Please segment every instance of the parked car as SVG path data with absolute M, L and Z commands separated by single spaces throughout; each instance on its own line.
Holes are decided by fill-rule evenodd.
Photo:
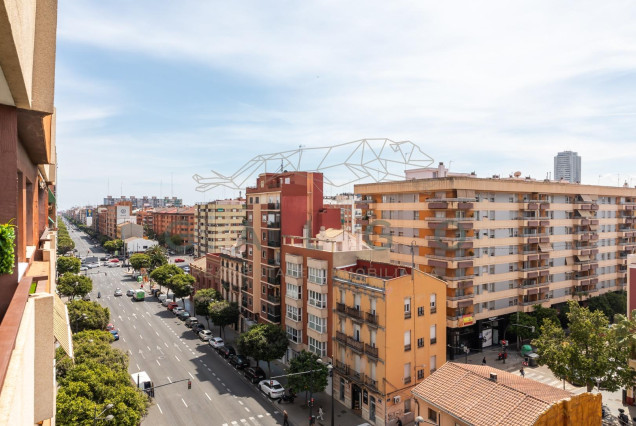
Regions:
M 273 399 L 282 397 L 285 391 L 284 387 L 276 380 L 263 380 L 259 382 L 259 389 L 268 396 Z
M 173 311 L 173 309 L 178 307 L 178 303 L 176 302 L 170 302 L 166 305 L 168 310 Z
M 190 317 L 185 320 L 185 326 L 189 328 L 198 323 L 198 319 L 195 317 Z
M 205 329 L 205 327 L 203 324 L 197 323 L 191 327 L 191 329 L 194 333 L 198 335 L 199 332 Z
M 88 267 L 84 266 L 81 266 L 80 268 L 80 272 L 84 272 L 88 271 Z
M 107 331 L 111 331 L 115 329 L 114 325 L 111 323 L 109 323 L 106 328 Z
M 213 337 L 212 333 L 210 330 L 204 329 L 198 333 L 199 337 L 199 339 L 203 341 L 207 341 L 211 338 Z
M 219 347 L 224 346 L 224 342 L 222 338 L 218 337 L 213 337 L 208 340 L 209 345 L 213 347 L 214 349 L 218 349 Z
M 175 316 L 179 315 L 180 311 L 181 312 L 185 310 L 183 308 L 179 306 L 175 306 L 172 310 L 172 311 Z
M 124 295 L 123 294 L 122 290 L 119 288 L 117 288 L 114 293 L 115 298 L 116 297 Z
M 162 305 L 167 307 L 169 304 L 173 302 L 170 298 L 166 298 L 161 301 Z
M 183 321 L 187 320 L 190 316 L 190 313 L 184 310 L 185 311 L 180 311 L 177 315 L 180 320 Z
M 175 261 L 175 263 L 180 263 L 185 262 L 185 260 L 181 258 L 176 258 Z
M 217 352 L 225 358 L 231 357 L 229 356 L 236 354 L 236 352 L 234 348 L 230 345 L 226 345 L 219 348 Z
M 118 341 L 119 339 L 119 335 L 118 330 L 110 330 L 110 332 L 113 336 L 115 341 Z
M 253 384 L 265 379 L 266 377 L 265 373 L 260 367 L 256 366 L 257 367 L 248 367 L 244 369 L 244 376 L 253 383 Z
M 243 355 L 239 354 L 234 354 L 229 357 L 229 361 L 231 365 L 238 369 L 242 369 L 250 366 L 250 363 L 247 357 Z
M 133 296 L 135 294 L 134 290 L 130 289 L 128 289 L 126 293 L 127 296 Z
M 189 273 L 190 272 L 190 268 L 189 266 L 185 266 L 182 268 L 185 273 Z

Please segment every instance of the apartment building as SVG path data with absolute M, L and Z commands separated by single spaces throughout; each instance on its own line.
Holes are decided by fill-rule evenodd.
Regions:
M 284 236 L 282 247 L 283 264 L 282 269 L 281 299 L 284 307 L 283 311 L 282 324 L 286 331 L 290 344 L 284 360 L 288 361 L 294 358 L 303 350 L 311 351 L 325 360 L 333 356 L 332 349 L 333 325 L 331 314 L 334 308 L 332 301 L 332 277 L 334 268 L 354 264 L 359 259 L 382 261 L 388 261 L 389 252 L 385 249 L 377 250 L 364 243 L 361 236 L 337 229 L 321 229 L 314 239 L 300 236 Z
M 162 235 L 169 237 L 176 235 L 180 235 L 183 241 L 182 246 L 187 248 L 192 246 L 194 242 L 195 212 L 195 207 L 183 207 L 181 208 L 169 208 L 155 209 L 153 212 L 153 231 L 157 236 Z
M 154 221 L 154 214 L 153 216 L 154 209 L 141 209 L 134 211 L 135 218 L 137 224 L 142 226 L 144 230 L 144 233 L 148 234 L 148 231 L 153 231 L 154 227 L 153 225 Z
M 140 197 L 132 196 L 128 197 L 124 196 L 118 197 L 114 197 L 109 195 L 103 199 L 103 205 L 114 205 L 121 202 L 130 202 L 134 209 L 156 208 L 175 207 L 182 207 L 183 205 L 182 199 L 175 197 L 167 197 L 159 198 L 155 196 L 144 196 Z
M 354 232 L 354 215 L 355 211 L 354 204 L 355 196 L 352 194 L 340 194 L 336 196 L 328 196 L 324 198 L 324 204 L 331 208 L 340 209 L 341 218 L 340 219 L 342 229 L 348 232 Z
M 220 259 L 220 281 L 221 285 L 220 292 L 225 300 L 236 303 L 242 311 L 252 306 L 252 298 L 251 294 L 252 286 L 252 280 L 250 266 L 246 258 L 246 246 L 244 241 L 240 241 L 233 246 L 221 248 L 219 255 Z M 249 325 L 241 318 L 239 322 L 239 330 L 246 331 Z
M 554 158 L 554 179 L 558 181 L 562 179 L 571 183 L 581 183 L 581 158 L 577 152 L 567 151 L 559 152 Z
M 322 173 L 304 172 L 262 173 L 257 179 L 256 187 L 246 187 L 247 209 L 247 250 L 248 268 L 251 272 L 252 291 L 246 296 L 251 297 L 252 307 L 242 307 L 246 322 L 259 322 L 263 321 L 275 324 L 281 324 L 281 235 L 302 235 L 305 226 L 309 235 L 317 234 L 321 226 L 336 228 L 340 227 L 340 210 L 323 208 L 323 177 Z
M 245 199 L 230 199 L 226 200 L 219 200 L 208 203 L 195 205 L 195 220 L 194 247 L 196 256 L 202 256 L 206 253 L 215 252 L 219 252 L 222 247 L 229 247 L 235 244 L 245 230 Z
M 0 224 L 13 223 L 16 236 L 14 243 L 13 271 L 0 274 L 0 414 L 0 425 L 54 425 L 56 387 L 54 362 L 56 343 L 73 357 L 66 307 L 55 293 L 57 233 L 56 186 L 57 160 L 56 155 L 54 89 L 57 9 L 55 1 L 34 0 L 20 2 L 0 1 Z
M 449 345 L 457 348 L 464 344 L 472 348 L 489 346 L 499 343 L 508 324 L 509 315 L 519 311 L 530 312 L 536 304 L 547 307 L 566 302 L 575 297 L 580 300 L 606 292 L 624 289 L 626 282 L 626 257 L 636 249 L 636 234 L 634 210 L 636 206 L 636 189 L 584 185 L 516 178 L 511 179 L 463 177 L 453 177 L 362 185 L 356 185 L 355 190 L 362 198 L 358 205 L 362 211 L 360 225 L 372 244 L 390 247 L 392 262 L 409 265 L 413 261 L 423 270 L 443 278 L 448 283 L 446 314 Z
M 332 323 L 336 331 L 333 351 L 334 381 L 334 396 L 365 419 L 377 425 L 393 424 L 389 419 L 400 418 L 405 425 L 414 420 L 415 405 L 411 391 L 415 384 L 427 377 L 446 361 L 446 337 L 444 332 L 446 321 L 444 307 L 446 303 L 446 282 L 420 271 L 389 263 L 365 260 L 356 260 L 355 264 L 335 269 L 333 277 L 333 303 L 335 307 Z
M 105 206 L 101 206 L 98 208 L 99 220 L 97 223 L 99 233 L 113 239 L 119 238 L 118 226 L 124 223 L 135 222 L 136 220 L 131 215 L 132 207 L 130 202 L 120 202 L 113 205 Z
M 221 261 L 218 253 L 209 253 L 204 256 L 194 259 L 194 261 L 190 263 L 190 273 L 195 279 L 194 288 L 195 292 L 201 289 L 213 289 L 220 292 L 220 275 Z

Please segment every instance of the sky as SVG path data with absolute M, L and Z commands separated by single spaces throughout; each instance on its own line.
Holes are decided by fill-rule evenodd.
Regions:
M 93 1 L 59 1 L 56 82 L 58 177 L 58 199 L 61 208 L 98 203 L 108 194 L 178 196 L 188 204 L 240 195 L 237 190 L 219 189 L 198 193 L 192 175 L 213 176 L 212 170 L 229 176 L 254 156 L 282 151 L 334 145 L 366 138 L 386 138 L 396 141 L 411 141 L 436 162 L 444 162 L 454 172 L 476 172 L 481 178 L 518 172 L 543 180 L 553 171 L 553 157 L 562 150 L 576 150 L 582 157 L 582 183 L 608 185 L 636 184 L 636 3 L 631 1 L 538 1 L 442 2 L 420 1 L 267 1 Z M 324 193 L 331 196 L 350 188 L 327 186 Z

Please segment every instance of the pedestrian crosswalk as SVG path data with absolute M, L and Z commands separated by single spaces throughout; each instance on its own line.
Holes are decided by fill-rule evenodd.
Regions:
M 260 420 L 264 420 L 269 417 L 271 419 L 271 413 L 266 413 L 265 415 L 261 414 L 254 416 L 246 418 L 242 418 L 238 420 L 232 421 L 228 423 L 223 423 L 222 426 L 250 425 L 258 426 L 263 424 Z M 267 423 L 271 423 L 271 420 L 270 421 Z
M 536 372 L 525 370 L 525 377 L 545 384 L 554 387 L 558 388 L 563 389 L 564 382 L 553 377 L 548 377 Z M 574 393 L 580 393 L 585 392 L 585 387 L 576 387 L 565 381 L 565 390 Z

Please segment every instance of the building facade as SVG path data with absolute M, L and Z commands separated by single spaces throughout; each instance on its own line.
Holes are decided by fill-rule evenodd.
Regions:
M 281 235 L 302 235 L 306 232 L 310 235 L 317 234 L 321 226 L 340 228 L 340 212 L 336 209 L 323 208 L 323 177 L 322 173 L 304 172 L 262 173 L 257 179 L 257 186 L 246 188 L 247 208 L 247 257 L 249 265 L 248 269 L 252 271 L 251 281 L 252 289 L 250 295 L 252 302 L 251 308 L 241 307 L 247 323 L 256 322 L 281 323 Z
M 55 424 L 55 350 L 58 343 L 73 358 L 66 307 L 56 294 L 56 258 L 57 236 L 56 183 L 57 171 L 54 94 L 56 44 L 57 1 L 33 0 L 29 1 L 1 1 L 0 7 L 0 225 L 13 224 L 15 235 L 13 257 L 8 259 L 13 269 L 0 272 L 0 413 L 0 425 Z M 2 255 L 12 256 L 3 250 Z
M 156 208 L 175 207 L 183 207 L 182 199 L 175 197 L 168 197 L 158 198 L 155 196 L 145 196 L 138 198 L 134 196 L 126 197 L 127 196 L 113 197 L 109 195 L 103 199 L 103 205 L 109 206 L 110 205 L 114 205 L 121 202 L 130 202 L 134 209 Z
M 112 239 L 116 239 L 120 238 L 117 226 L 126 223 L 133 223 L 137 220 L 131 215 L 132 211 L 132 207 L 130 202 L 120 202 L 113 205 L 105 206 L 101 206 L 98 208 L 99 220 L 97 223 L 99 233 Z
M 336 269 L 333 278 L 333 302 L 335 309 L 332 322 L 335 329 L 333 360 L 334 397 L 366 419 L 377 425 L 396 424 L 387 422 L 397 416 L 406 424 L 414 420 L 416 408 L 411 391 L 415 384 L 429 376 L 446 361 L 445 311 L 446 285 L 444 281 L 417 270 L 388 263 L 358 260 L 356 264 Z
M 179 235 L 182 240 L 182 247 L 188 248 L 193 246 L 194 240 L 195 212 L 195 207 L 184 207 L 182 208 L 173 208 L 155 209 L 153 212 L 153 231 L 156 236 L 165 235 L 167 242 L 173 235 Z
M 362 199 L 358 204 L 362 211 L 361 228 L 372 244 L 390 247 L 392 262 L 409 265 L 413 262 L 425 271 L 441 277 L 448 282 L 446 314 L 447 318 L 448 341 L 451 346 L 487 347 L 500 342 L 511 312 L 531 312 L 536 304 L 548 307 L 576 298 L 580 300 L 606 292 L 625 289 L 626 280 L 626 257 L 636 249 L 636 232 L 634 210 L 636 206 L 636 189 L 581 185 L 520 179 L 453 178 L 427 179 L 355 186 Z
M 558 181 L 563 180 L 572 183 L 581 183 L 581 158 L 577 152 L 567 151 L 559 152 L 554 158 L 554 180 Z
M 218 252 L 224 247 L 229 247 L 237 243 L 238 240 L 245 230 L 245 199 L 232 199 L 230 200 L 220 200 L 195 206 L 195 220 L 194 247 L 196 256 L 202 256 L 207 253 Z

